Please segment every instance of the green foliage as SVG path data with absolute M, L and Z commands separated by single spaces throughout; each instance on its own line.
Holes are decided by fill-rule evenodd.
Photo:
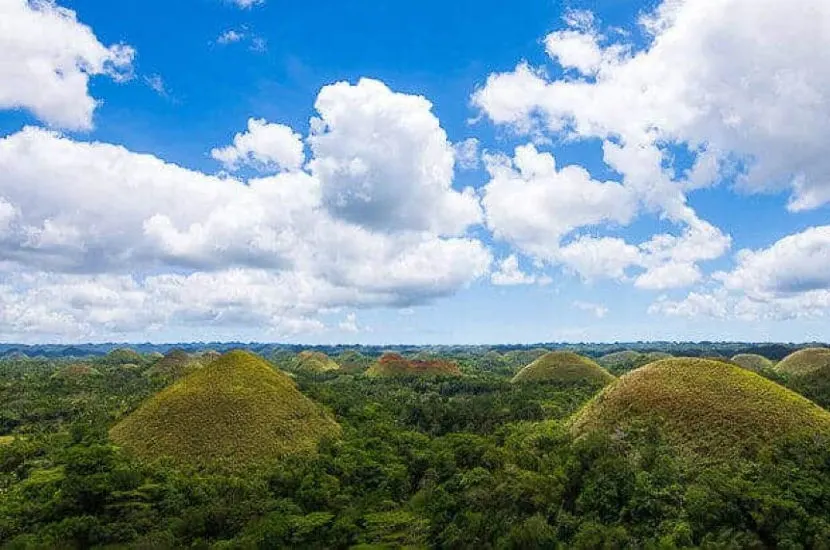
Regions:
M 597 360 L 597 363 L 613 374 L 620 375 L 650 363 L 671 357 L 671 355 L 663 352 L 641 352 L 630 350 L 625 350 L 604 355 Z
M 218 467 L 194 468 L 171 459 L 146 459 L 109 441 L 108 428 L 174 388 L 132 369 L 112 368 L 92 359 L 100 374 L 75 385 L 50 376 L 70 362 L 21 359 L 0 361 L 0 523 L 1 548 L 444 548 L 827 548 L 830 535 L 830 447 L 813 426 L 809 436 L 787 429 L 754 452 L 704 456 L 689 450 L 664 414 L 634 414 L 621 430 L 589 430 L 574 439 L 569 418 L 596 394 L 597 384 L 585 382 L 510 384 L 511 367 L 493 354 L 483 363 L 484 352 L 441 354 L 457 362 L 465 376 L 371 377 L 296 372 L 295 381 L 246 354 L 258 367 L 211 377 L 212 364 L 191 375 L 216 386 L 243 387 L 274 375 L 314 407 L 331 410 L 341 427 L 339 438 L 323 438 L 314 453 L 288 454 L 238 470 Z M 721 363 L 706 366 L 710 377 L 727 385 L 718 399 L 766 423 L 765 408 L 774 407 L 784 418 L 774 422 L 813 424 L 793 408 L 793 394 L 747 371 Z M 734 417 L 716 423 L 717 414 L 709 412 L 710 382 L 689 382 L 681 373 L 658 384 L 699 388 L 700 402 L 685 398 L 689 422 L 697 416 L 714 432 L 724 430 Z M 197 430 L 209 435 L 226 429 L 222 407 L 203 408 Z M 674 390 L 650 395 L 653 411 L 666 413 L 665 400 L 678 398 Z M 764 372 L 792 385 L 795 378 Z M 609 393 L 629 378 L 624 377 L 604 391 Z
M 203 366 L 201 362 L 184 351 L 179 349 L 173 349 L 161 358 L 156 360 L 144 374 L 155 381 L 166 384 L 179 379 L 199 369 Z
M 534 361 L 525 367 L 511 380 L 515 383 L 534 382 L 558 382 L 562 383 L 587 382 L 604 385 L 614 380 L 614 376 L 609 373 L 595 362 L 589 359 L 567 351 L 558 351 L 548 353 Z
M 248 352 L 233 351 L 182 379 L 147 401 L 137 410 L 113 427 L 110 433 L 114 441 L 140 456 L 151 459 L 169 457 L 183 464 L 200 466 L 220 464 L 231 469 L 243 468 L 253 463 L 270 460 L 288 453 L 309 451 L 315 448 L 320 439 L 338 434 L 337 424 L 313 403 L 302 395 L 287 376 L 274 370 L 260 358 Z

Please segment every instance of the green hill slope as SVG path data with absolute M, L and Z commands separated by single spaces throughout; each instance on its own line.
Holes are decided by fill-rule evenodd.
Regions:
M 313 450 L 321 438 L 339 434 L 339 425 L 317 405 L 301 394 L 288 376 L 273 369 L 259 357 L 246 351 L 233 351 L 223 355 L 208 366 L 194 372 L 152 397 L 111 429 L 110 436 L 118 444 L 146 459 L 154 459 L 166 456 L 183 465 L 200 466 L 214 465 L 235 469 L 274 459 L 287 454 Z
M 340 366 L 327 355 L 325 353 L 314 351 L 302 351 L 297 356 L 294 366 L 295 370 L 302 372 L 316 374 L 332 371 L 339 370 Z
M 145 373 L 148 377 L 169 381 L 176 380 L 202 367 L 201 363 L 184 351 L 179 349 L 173 349 L 161 358 L 154 362 Z
M 346 350 L 338 355 L 335 360 L 343 371 L 349 373 L 360 373 L 366 370 L 371 365 L 372 360 L 356 350 Z
M 568 383 L 585 381 L 595 383 L 607 384 L 616 378 L 594 361 L 569 351 L 555 351 L 543 355 L 519 371 L 511 381 L 515 383 L 532 382 L 563 382 Z
M 656 421 L 671 442 L 696 455 L 721 458 L 754 455 L 764 448 L 792 437 L 805 436 L 830 438 L 830 414 L 802 396 L 743 368 L 725 363 L 693 358 L 679 358 L 659 361 L 627 374 L 605 389 L 571 419 L 571 428 L 574 434 L 581 435 L 597 430 L 622 438 L 634 426 Z
M 409 360 L 396 353 L 385 353 L 364 373 L 368 376 L 386 377 L 403 376 L 460 376 L 461 373 L 456 364 L 452 362 L 441 360 Z
M 746 369 L 756 372 L 760 372 L 764 370 L 773 368 L 774 365 L 772 361 L 763 356 L 756 354 L 738 354 L 732 357 L 731 361 L 736 364 Z
M 830 365 L 830 349 L 826 348 L 806 348 L 797 351 L 787 356 L 775 366 L 775 370 L 780 373 L 792 376 L 798 376 L 807 374 L 813 371 L 818 370 Z

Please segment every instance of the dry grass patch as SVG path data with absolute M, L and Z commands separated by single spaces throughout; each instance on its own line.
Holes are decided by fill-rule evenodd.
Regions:
M 781 373 L 793 376 L 798 376 L 805 375 L 828 366 L 830 366 L 830 349 L 826 348 L 806 348 L 790 354 L 776 365 L 775 370 Z
M 765 357 L 757 354 L 738 354 L 732 357 L 731 361 L 741 367 L 756 372 L 761 372 L 761 371 L 773 368 L 774 363 Z
M 515 383 L 532 382 L 562 382 L 567 383 L 586 382 L 606 384 L 616 379 L 608 371 L 592 360 L 569 351 L 554 351 L 540 357 L 519 371 L 511 381 Z
M 271 368 L 263 359 L 247 351 L 231 351 L 207 366 L 188 375 L 145 402 L 141 407 L 113 427 L 109 433 L 115 442 L 143 458 L 150 459 L 169 457 L 182 464 L 193 466 L 219 466 L 231 469 L 238 469 L 293 453 L 313 451 L 321 438 L 339 435 L 339 426 L 324 410 L 303 395 L 288 376 Z
M 633 371 L 606 388 L 575 415 L 571 422 L 572 433 L 579 435 L 598 430 L 621 437 L 634 424 L 655 421 L 663 427 L 666 435 L 673 443 L 700 456 L 722 457 L 754 455 L 767 446 L 794 436 L 830 437 L 830 414 L 805 398 L 771 381 L 743 368 L 720 362 L 694 358 L 679 358 L 659 361 Z
M 297 356 L 294 368 L 298 371 L 317 374 L 332 371 L 339 370 L 340 366 L 325 353 L 314 351 L 302 351 Z

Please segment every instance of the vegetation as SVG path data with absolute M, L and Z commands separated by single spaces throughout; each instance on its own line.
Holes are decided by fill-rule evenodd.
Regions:
M 826 348 L 807 348 L 795 352 L 789 355 L 776 365 L 776 371 L 783 374 L 793 376 L 801 376 L 830 365 L 830 349 Z
M 327 355 L 325 353 L 314 351 L 304 351 L 298 354 L 294 365 L 294 369 L 300 371 L 319 374 L 331 371 L 337 370 L 341 367 Z
M 111 429 L 110 434 L 115 442 L 143 458 L 152 459 L 168 457 L 179 463 L 194 466 L 216 465 L 236 469 L 292 453 L 314 450 L 321 438 L 334 436 L 339 432 L 336 423 L 316 405 L 302 395 L 287 376 L 276 371 L 261 359 L 249 352 L 235 351 L 226 354 L 206 367 L 187 376 L 150 399 Z
M 826 414 L 772 380 L 794 386 L 800 378 L 764 370 L 770 380 L 729 364 L 678 358 L 686 370 L 663 370 L 663 362 L 650 364 L 612 383 L 594 400 L 599 385 L 584 381 L 511 384 L 515 369 L 503 356 L 513 348 L 450 347 L 433 351 L 439 360 L 455 363 L 462 376 L 357 376 L 338 370 L 321 373 L 296 372 L 292 380 L 255 355 L 234 352 L 172 384 L 144 374 L 152 349 L 135 346 L 145 360 L 135 368 L 105 364 L 110 347 L 92 356 L 25 358 L 14 350 L 0 362 L 0 548 L 165 548 L 413 548 L 736 549 L 753 548 L 822 549 L 830 539 L 830 446 L 824 434 Z M 170 402 L 171 391 L 192 380 L 209 395 L 221 391 L 248 403 L 260 392 L 287 395 L 321 414 L 337 437 L 322 436 L 314 452 L 290 452 L 237 466 L 239 461 L 193 462 L 138 453 L 113 441 L 107 432 L 132 419 L 152 401 Z M 223 444 L 230 440 L 270 445 L 267 428 L 248 438 L 251 417 L 228 415 L 229 407 L 208 407 L 209 396 L 185 410 L 202 421 L 187 428 Z M 736 350 L 719 344 L 705 344 L 698 350 L 667 343 L 664 348 L 682 356 L 770 351 L 769 358 L 780 359 L 789 352 L 788 346 L 744 346 Z M 256 351 L 289 367 L 303 348 L 251 345 Z M 101 374 L 67 382 L 51 375 L 76 362 L 93 366 Z M 581 349 L 594 357 L 619 350 L 620 346 L 590 344 Z M 188 357 L 204 357 L 196 346 L 182 346 Z M 697 436 L 710 441 L 704 449 L 688 442 Z M 651 344 L 630 348 L 641 353 L 660 350 Z M 379 349 L 359 348 L 364 357 L 378 357 Z M 752 430 L 749 449 L 742 446 L 742 434 Z M 592 412 L 603 414 L 576 430 Z M 410 356 L 418 350 L 400 346 L 401 355 Z M 720 441 L 732 451 L 710 450 Z M 228 434 L 231 416 L 240 431 Z M 335 358 L 343 349 L 326 349 Z
M 159 359 L 154 362 L 146 372 L 147 376 L 168 383 L 189 374 L 202 367 L 202 363 L 181 349 L 173 349 Z
M 721 457 L 754 456 L 784 442 L 800 437 L 817 438 L 830 445 L 830 413 L 801 396 L 750 371 L 721 362 L 702 359 L 678 358 L 658 361 L 626 375 L 607 388 L 581 410 L 572 422 L 572 431 L 578 435 L 599 431 L 624 438 L 627 432 L 653 422 L 661 426 L 670 442 L 703 457 Z
M 597 363 L 613 374 L 620 375 L 655 361 L 663 359 L 670 358 L 670 354 L 663 352 L 640 352 L 632 350 L 626 350 L 607 354 L 597 359 Z
M 592 360 L 567 351 L 548 352 L 525 367 L 511 380 L 515 383 L 532 382 L 554 382 L 563 383 L 584 382 L 603 385 L 609 383 L 616 378 Z
M 407 359 L 396 353 L 384 353 L 366 372 L 366 376 L 381 377 L 437 376 L 460 376 L 461 372 L 455 363 L 441 359 L 431 360 Z
M 731 358 L 731 361 L 741 367 L 756 372 L 762 372 L 773 368 L 774 363 L 765 357 L 757 354 L 737 354 Z
M 346 350 L 338 355 L 335 360 L 340 367 L 344 372 L 356 374 L 364 372 L 371 366 L 372 362 L 370 358 L 355 350 Z

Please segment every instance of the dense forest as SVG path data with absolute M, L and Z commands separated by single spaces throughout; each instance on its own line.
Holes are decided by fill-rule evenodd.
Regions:
M 18 348 L 0 361 L 0 545 L 6 548 L 550 548 L 830 548 L 830 441 L 821 434 L 796 431 L 781 440 L 749 452 L 707 453 L 680 445 L 663 423 L 646 419 L 620 430 L 574 433 L 571 420 L 609 381 L 573 376 L 556 380 L 514 376 L 546 352 L 531 348 L 402 349 L 378 362 L 379 350 L 325 349 L 342 368 L 329 367 L 325 355 L 298 355 L 296 348 L 256 349 L 280 375 L 340 427 L 321 433 L 316 449 L 235 467 L 188 464 L 169 458 L 150 459 L 113 440 L 113 427 L 156 396 L 190 387 L 223 360 L 192 348 L 170 354 L 115 350 L 74 358 L 22 356 Z M 714 357 L 736 378 L 745 375 L 723 355 L 759 351 L 775 362 L 793 350 L 787 346 L 711 346 L 679 350 L 669 346 L 640 345 L 641 353 L 601 355 L 621 351 L 622 346 L 577 350 L 606 367 L 609 380 L 657 359 L 644 352 Z M 765 367 L 756 374 L 745 371 L 749 384 L 781 385 L 782 399 L 793 401 L 787 386 L 826 407 L 830 404 L 830 385 Z M 377 375 L 379 365 L 457 365 L 434 376 Z M 221 435 L 219 420 L 208 413 L 193 414 L 192 429 Z M 712 437 L 741 423 L 726 417 L 710 421 Z

